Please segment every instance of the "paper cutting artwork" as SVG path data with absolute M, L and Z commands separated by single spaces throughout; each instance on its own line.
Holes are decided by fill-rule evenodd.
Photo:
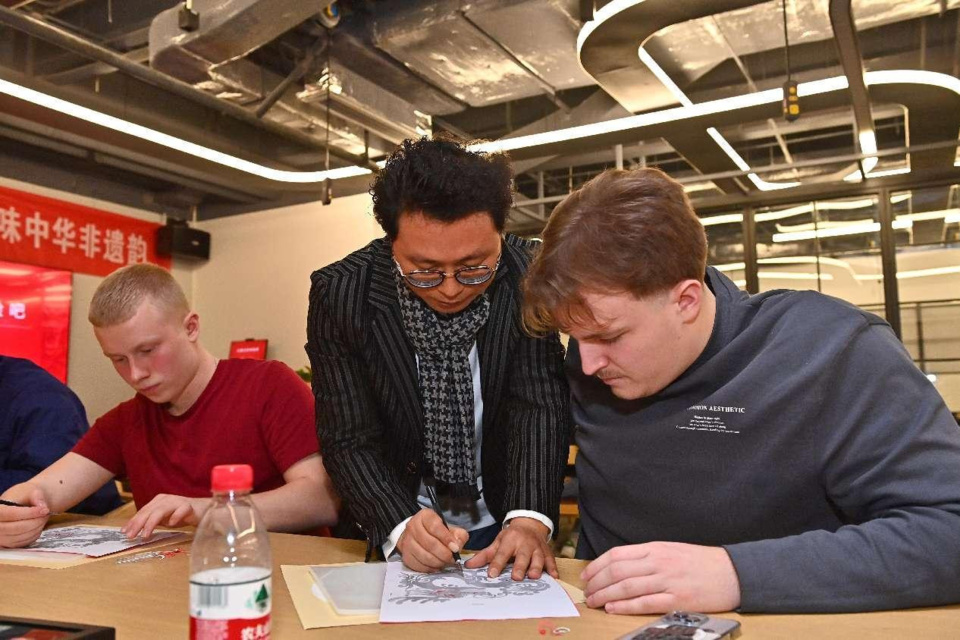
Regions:
M 80 554 L 92 557 L 99 557 L 143 545 L 183 536 L 181 532 L 155 532 L 148 542 L 139 537 L 130 540 L 121 532 L 119 527 L 97 527 L 77 525 L 45 530 L 37 541 L 22 551 L 41 551 Z
M 463 598 L 476 599 L 495 599 L 513 596 L 518 597 L 534 595 L 550 588 L 545 581 L 524 581 L 515 584 L 508 571 L 493 579 L 487 578 L 485 569 L 481 571 L 465 569 L 463 576 L 455 569 L 449 569 L 439 573 L 427 574 L 409 572 L 402 575 L 398 586 L 406 594 L 393 597 L 390 601 L 400 604 L 407 602 L 431 603 Z
M 427 574 L 408 570 L 400 561 L 390 561 L 388 565 L 380 611 L 380 622 L 404 622 L 505 619 L 579 616 L 578 612 L 566 592 L 553 578 L 546 574 L 539 580 L 514 581 L 511 577 L 511 568 L 507 567 L 497 578 L 487 578 L 487 568 L 465 569 L 463 575 L 452 567 L 438 573 Z

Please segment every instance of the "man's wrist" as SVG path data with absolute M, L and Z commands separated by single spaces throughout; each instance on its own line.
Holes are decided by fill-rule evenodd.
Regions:
M 540 523 L 546 528 L 547 532 L 545 538 L 547 542 L 551 539 L 554 531 L 554 526 L 552 520 L 548 518 L 544 515 L 536 511 L 523 509 L 515 509 L 507 512 L 503 522 L 503 527 L 506 528 L 510 527 L 509 523 L 517 518 L 523 518 L 533 520 Z
M 549 542 L 551 534 L 549 527 L 539 520 L 525 516 L 518 516 L 504 522 L 503 527 L 505 529 L 512 527 L 519 529 L 529 530 L 546 542 Z
M 407 525 L 414 516 L 410 516 L 405 519 L 396 525 L 393 530 L 389 533 L 386 541 L 380 546 L 385 559 L 388 559 L 393 552 L 397 550 L 404 533 Z

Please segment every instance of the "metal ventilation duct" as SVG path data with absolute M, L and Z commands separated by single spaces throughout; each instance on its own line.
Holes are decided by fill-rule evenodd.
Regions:
M 707 17 L 666 27 L 651 38 L 648 45 L 675 60 L 674 64 L 680 76 L 673 79 L 682 86 L 698 78 L 732 55 L 739 57 L 765 51 L 774 51 L 784 48 L 781 0 L 775 0 L 740 9 L 725 11 L 721 3 L 717 3 L 717 13 Z M 959 0 L 854 0 L 851 4 L 858 32 L 894 23 L 940 13 L 944 10 L 960 6 Z M 787 5 L 790 47 L 832 40 L 834 35 L 829 14 L 829 0 L 788 0 Z M 823 46 L 833 47 L 832 42 Z
M 298 0 L 194 0 L 193 9 L 200 15 L 200 28 L 195 31 L 182 31 L 179 25 L 179 7 L 161 13 L 152 21 L 149 38 L 150 60 L 153 67 L 230 102 L 249 105 L 262 101 L 284 78 L 245 59 L 246 55 L 313 17 L 333 0 L 311 3 Z M 389 151 L 399 140 L 419 135 L 422 122 L 413 106 L 342 67 L 335 66 L 331 88 L 330 145 L 356 155 L 375 155 Z M 296 82 L 263 117 L 324 140 L 327 126 L 326 91 L 307 81 L 303 88 Z
M 243 57 L 310 18 L 334 1 L 304 2 L 300 0 L 194 0 L 192 7 L 200 16 L 200 28 L 195 31 L 183 31 L 179 25 L 180 6 L 158 14 L 151 23 L 149 35 L 150 62 L 152 67 L 189 82 L 198 83 L 206 80 L 208 70 L 212 66 Z
M 376 4 L 377 12 L 368 26 L 373 44 L 448 94 L 472 107 L 478 107 L 593 84 L 593 80 L 580 68 L 572 45 L 580 28 L 578 0 L 480 0 L 468 3 L 457 0 L 440 0 L 433 2 L 387 0 Z

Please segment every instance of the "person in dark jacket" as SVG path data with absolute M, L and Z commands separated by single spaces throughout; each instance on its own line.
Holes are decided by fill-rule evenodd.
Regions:
M 0 355 L 0 495 L 14 485 L 27 481 L 71 450 L 89 429 L 85 408 L 74 392 L 46 371 L 29 360 Z M 122 504 L 114 482 L 110 481 L 70 511 L 101 516 Z
M 483 550 L 467 563 L 470 568 L 489 564 L 488 573 L 496 576 L 513 559 L 513 578 L 539 577 L 544 569 L 556 576 L 556 564 L 548 541 L 557 522 L 570 423 L 568 388 L 563 372 L 563 348 L 556 333 L 537 339 L 523 333 L 520 323 L 520 283 L 536 244 L 502 232 L 512 200 L 512 172 L 505 156 L 472 152 L 453 140 L 405 141 L 388 160 L 372 186 L 374 213 L 386 236 L 313 274 L 306 349 L 312 365 L 318 434 L 324 443 L 325 460 L 349 518 L 359 526 L 373 550 L 400 553 L 408 567 L 433 572 L 454 561 L 451 553 L 463 548 Z M 432 509 L 428 488 L 433 489 L 451 530 Z

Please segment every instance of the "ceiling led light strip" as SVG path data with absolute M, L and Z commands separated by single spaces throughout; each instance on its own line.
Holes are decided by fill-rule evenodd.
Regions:
M 739 262 L 737 263 L 730 263 L 722 264 L 710 265 L 718 271 L 722 272 L 737 271 L 746 269 L 746 264 L 743 262 Z
M 879 162 L 879 158 L 875 156 L 870 156 L 862 159 L 863 174 L 858 168 L 843 178 L 844 181 L 856 181 L 861 180 L 864 172 L 871 177 L 875 177 L 871 172 Z M 860 131 L 858 136 L 861 153 L 866 154 L 872 154 L 878 152 L 875 133 L 873 130 Z
M 878 281 L 883 279 L 883 274 L 856 274 L 850 264 L 845 261 L 827 257 L 803 256 L 768 258 L 758 260 L 758 264 L 783 264 L 806 263 L 814 264 L 818 262 L 822 264 L 840 267 L 848 271 L 856 281 Z M 900 271 L 897 275 L 897 279 L 908 279 L 941 275 L 960 274 L 960 266 L 948 266 L 916 270 Z M 765 271 L 758 271 L 758 278 L 778 278 L 802 280 L 817 280 L 818 274 L 812 273 Z M 710 265 L 717 270 L 722 272 L 739 271 L 745 269 L 745 262 Z M 827 273 L 823 273 L 818 276 L 823 280 L 835 280 L 834 275 Z M 745 286 L 745 280 L 737 280 L 738 286 Z
M 900 167 L 887 170 L 875 171 L 869 173 L 868 177 L 876 178 L 897 175 L 909 174 L 912 169 L 908 166 L 906 167 Z M 959 164 L 954 166 L 960 166 Z
M 818 201 L 815 205 L 811 203 L 774 211 L 769 211 L 755 214 L 754 218 L 756 222 L 765 222 L 783 219 L 814 212 L 814 205 L 819 211 L 834 210 L 852 210 L 869 207 L 876 206 L 877 202 L 873 197 L 855 200 L 837 201 Z M 742 214 L 722 214 L 699 219 L 704 226 L 734 223 L 741 223 L 743 219 Z M 893 195 L 889 201 L 894 204 L 910 199 L 911 195 L 908 193 Z M 960 216 L 960 209 L 944 211 L 948 219 L 954 210 Z M 920 219 L 936 219 L 931 212 L 929 218 Z
M 736 165 L 742 171 L 748 172 L 747 177 L 757 188 L 763 191 L 768 191 L 798 186 L 800 182 L 778 183 L 771 183 L 764 180 L 751 170 L 749 165 L 715 127 L 707 128 L 707 133 Z M 693 107 L 694 103 L 689 98 L 673 81 L 657 62 L 640 46 L 638 50 L 638 56 L 650 70 L 684 107 Z
M 827 273 L 823 273 L 819 274 L 815 273 L 797 272 L 785 272 L 769 271 L 771 272 L 758 271 L 758 278 L 765 279 L 777 279 L 800 280 L 834 280 L 834 275 Z
M 758 272 L 758 279 L 771 280 L 781 279 L 792 280 L 823 281 L 830 281 L 834 280 L 833 274 L 800 273 L 781 272 Z M 742 279 L 738 280 L 732 280 L 735 286 L 742 288 L 746 286 L 746 280 Z
M 722 224 L 739 223 L 743 221 L 743 214 L 724 214 L 722 215 L 718 215 L 702 218 L 698 218 L 701 223 L 704 227 L 718 225 Z
M 365 167 L 351 166 L 324 171 L 303 172 L 275 169 L 236 157 L 133 123 L 0 79 L 0 92 L 45 108 L 231 168 L 277 182 L 310 184 L 335 179 L 366 175 L 372 172 Z M 472 145 L 468 148 L 474 151 L 489 152 L 508 151 L 555 143 L 589 139 L 594 136 L 636 129 L 781 102 L 783 89 L 777 88 L 758 92 L 564 129 Z M 917 84 L 942 87 L 960 95 L 960 80 L 944 74 L 915 70 L 876 71 L 864 73 L 866 84 Z M 841 76 L 799 84 L 798 91 L 799 96 L 814 95 L 847 89 L 847 78 Z M 770 183 L 747 175 L 759 188 L 776 189 L 788 188 L 800 183 Z M 871 173 L 871 177 L 910 172 L 908 167 Z M 725 140 L 724 145 L 736 155 L 735 164 L 750 168 Z M 718 145 L 723 138 L 716 132 Z
M 678 100 L 684 106 L 693 106 L 693 102 L 688 97 L 659 65 L 645 50 L 641 45 L 638 50 L 638 56 L 650 70 Z
M 781 103 L 782 89 L 776 88 L 753 93 L 683 106 L 632 116 L 563 129 L 477 144 L 469 147 L 474 150 L 493 152 L 535 147 L 541 145 L 587 139 L 594 136 L 642 128 L 646 126 L 668 123 L 758 106 Z M 798 89 L 803 95 L 814 95 L 847 89 L 848 84 L 845 76 L 801 83 Z M 867 84 L 871 84 L 871 74 L 884 74 L 890 72 L 867 72 L 866 76 Z M 924 76 L 919 83 L 927 83 Z
M 357 165 L 322 171 L 302 172 L 275 169 L 233 156 L 127 121 L 0 79 L 0 92 L 54 111 L 138 138 L 224 166 L 277 182 L 296 183 L 318 183 L 328 179 L 336 179 L 369 174 L 370 170 Z
M 594 30 L 611 18 L 624 11 L 642 3 L 645 0 L 612 0 L 596 11 L 595 10 L 593 20 L 586 22 L 578 33 L 577 44 L 578 62 L 581 58 L 580 53 L 584 43 Z
M 960 209 L 950 209 L 908 214 L 897 214 L 896 220 L 924 221 L 937 220 L 942 220 L 945 225 L 960 222 Z
M 864 218 L 866 219 L 846 220 L 821 220 L 814 222 L 791 225 L 785 225 L 779 224 L 775 225 L 778 232 L 811 231 L 809 230 L 823 229 L 842 228 L 854 225 L 863 225 L 875 222 L 873 218 Z
M 672 122 L 770 104 L 779 104 L 783 97 L 783 89 L 768 89 L 764 91 L 704 102 L 621 118 L 501 140 L 474 145 L 470 148 L 477 151 L 509 151 L 556 143 L 583 140 L 599 135 L 637 129 L 647 126 Z M 900 70 L 896 71 L 869 71 L 863 75 L 868 86 L 884 84 L 918 84 L 942 87 L 960 95 L 960 80 L 947 75 L 930 71 Z M 800 97 L 818 95 L 846 89 L 848 85 L 845 75 L 800 83 L 797 90 Z M 908 168 L 872 173 L 871 177 L 909 172 Z M 777 188 L 790 183 L 772 183 Z
M 741 171 L 750 172 L 747 176 L 756 187 L 762 191 L 766 191 L 796 187 L 801 184 L 799 182 L 781 183 L 771 183 L 763 180 L 757 174 L 752 172 L 749 165 L 719 132 L 716 128 L 711 127 L 706 130 L 709 136 L 713 139 L 724 152 L 738 167 Z
M 776 183 L 764 180 L 757 174 L 751 171 L 751 167 L 714 126 L 707 129 L 708 134 L 741 171 L 748 172 L 747 177 L 760 191 L 769 191 L 792 188 L 801 185 L 798 181 Z M 641 45 L 638 50 L 638 57 L 683 106 L 692 107 L 694 104 L 689 98 Z M 860 132 L 859 139 L 861 152 L 865 154 L 877 154 L 876 136 L 872 130 Z M 813 89 L 807 87 L 801 95 L 814 95 L 830 90 L 846 89 L 847 85 L 845 77 L 843 83 L 827 83 L 823 86 Z M 871 171 L 878 164 L 879 158 L 875 156 L 868 156 L 862 160 L 863 171 L 869 175 Z M 842 179 L 846 181 L 859 180 L 862 175 L 859 168 Z
M 880 232 L 880 222 L 873 222 L 864 224 L 852 224 L 846 226 L 812 231 L 800 231 L 772 234 L 772 242 L 790 242 L 806 240 L 817 238 L 824 238 Z M 911 229 L 914 221 L 897 219 L 892 224 L 893 229 Z
M 897 273 L 897 279 L 909 279 L 942 275 L 960 274 L 960 266 L 951 266 L 947 267 L 940 267 L 916 270 L 901 271 Z M 879 281 L 883 279 L 883 274 L 867 274 L 863 275 L 855 275 L 856 279 L 868 281 L 875 280 Z
M 960 80 L 952 76 L 934 72 L 915 70 L 870 71 L 864 74 L 865 85 L 894 84 L 919 84 L 942 87 L 960 95 Z M 579 32 L 577 42 L 578 61 L 582 58 L 581 53 L 585 42 L 599 26 L 621 13 L 642 3 L 645 0 L 612 0 L 594 13 L 594 19 L 587 22 Z M 822 81 L 802 83 L 798 86 L 798 97 L 810 96 L 848 88 L 846 76 L 839 76 Z M 693 104 L 645 51 L 641 45 L 638 49 L 638 56 L 658 78 L 684 105 Z M 880 172 L 871 173 L 878 163 L 878 158 L 867 156 L 861 165 L 869 177 L 879 177 L 909 173 L 909 167 Z M 873 130 L 860 133 L 861 151 L 865 154 L 876 153 L 876 138 Z M 760 183 L 773 188 L 787 188 L 778 185 L 790 183 L 770 183 L 748 176 L 761 189 Z M 859 169 L 845 178 L 851 180 L 860 179 L 861 174 Z M 782 100 L 782 90 L 775 101 Z M 960 166 L 960 159 L 957 159 L 954 166 Z
M 687 119 L 727 112 L 744 108 L 780 102 L 781 89 L 772 89 L 765 91 L 696 104 L 690 107 L 678 107 L 632 116 L 563 129 L 477 144 L 470 147 L 474 151 L 498 152 L 538 146 L 548 144 L 586 139 L 599 135 L 637 129 L 653 125 L 675 122 Z
M 821 257 L 811 256 L 793 256 L 789 257 L 762 258 L 757 261 L 759 265 L 802 264 L 817 264 L 835 266 L 848 271 L 851 275 L 855 275 L 853 268 L 848 262 L 834 258 L 822 256 Z M 744 262 L 731 263 L 711 265 L 718 271 L 724 272 L 744 270 L 746 266 Z M 778 273 L 776 272 L 763 272 L 766 273 Z

